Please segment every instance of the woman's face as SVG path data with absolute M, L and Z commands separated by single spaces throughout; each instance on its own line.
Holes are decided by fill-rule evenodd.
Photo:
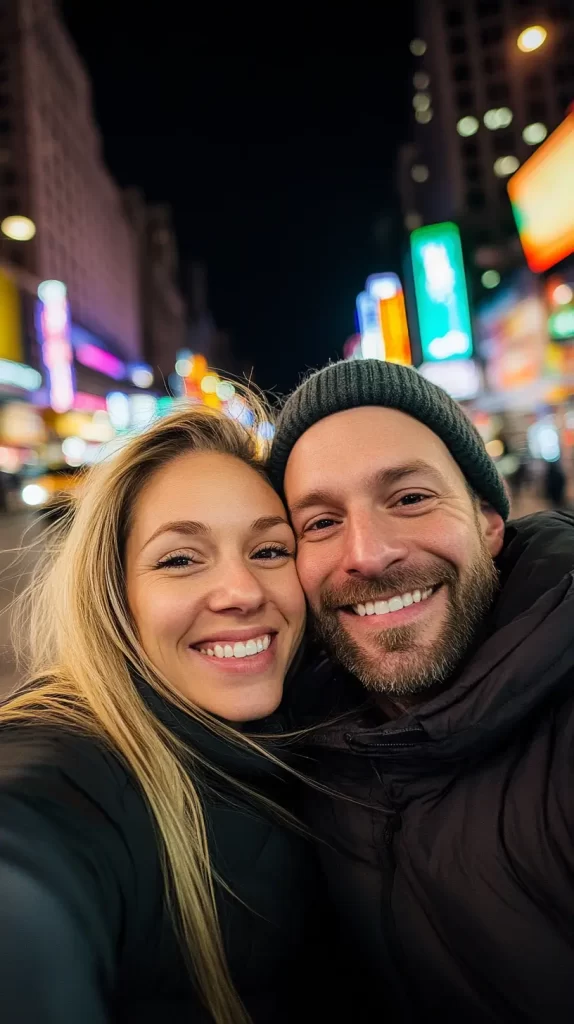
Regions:
M 305 604 L 294 563 L 295 541 L 283 505 L 268 483 L 257 472 L 235 457 L 213 453 L 186 453 L 157 472 L 146 484 L 136 503 L 126 549 L 127 600 L 144 650 L 155 667 L 191 702 L 227 721 L 240 722 L 262 718 L 274 711 L 280 703 L 285 675 L 300 642 L 304 628 Z

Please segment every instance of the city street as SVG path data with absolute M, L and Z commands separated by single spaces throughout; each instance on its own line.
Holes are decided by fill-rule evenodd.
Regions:
M 6 693 L 18 679 L 16 671 L 10 628 L 10 608 L 15 596 L 25 587 L 37 558 L 37 552 L 20 550 L 22 543 L 25 547 L 39 534 L 33 514 L 23 514 L 3 516 L 0 519 L 0 696 Z

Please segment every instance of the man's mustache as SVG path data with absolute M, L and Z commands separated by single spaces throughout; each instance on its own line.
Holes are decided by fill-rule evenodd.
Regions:
M 334 611 L 343 607 L 377 601 L 417 590 L 426 590 L 441 585 L 454 586 L 458 580 L 458 573 L 452 564 L 444 562 L 439 565 L 406 568 L 402 569 L 391 569 L 377 577 L 365 579 L 348 580 L 339 587 L 324 587 L 321 593 L 321 611 Z

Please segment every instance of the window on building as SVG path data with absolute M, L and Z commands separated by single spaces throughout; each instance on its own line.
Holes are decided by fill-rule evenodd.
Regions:
M 473 91 L 464 88 L 457 93 L 457 101 L 458 107 L 461 112 L 466 112 L 471 109 L 474 103 Z
M 0 180 L 4 187 L 12 187 L 16 185 L 17 181 L 17 177 L 14 171 L 9 169 L 5 169 L 0 175 Z
M 526 76 L 525 83 L 526 89 L 531 93 L 535 94 L 540 92 L 544 86 L 543 76 L 537 72 Z
M 504 64 L 502 54 L 499 52 L 495 53 L 491 53 L 483 58 L 483 68 L 486 74 L 491 75 L 495 74 L 503 68 Z
M 572 92 L 567 93 L 562 91 L 558 96 L 558 104 L 561 111 L 565 116 L 574 99 Z
M 459 28 L 463 23 L 464 18 L 462 10 L 458 8 L 451 8 L 446 11 L 445 19 L 447 26 L 450 28 Z
M 487 46 L 501 41 L 504 33 L 502 25 L 496 24 L 484 28 L 480 34 L 481 44 Z
M 510 99 L 510 89 L 506 82 L 490 82 L 486 88 L 487 103 L 495 105 L 508 103 Z
M 452 55 L 457 56 L 466 54 L 468 47 L 466 38 L 463 36 L 455 36 L 450 39 L 449 44 L 449 49 Z
M 567 63 L 562 63 L 557 66 L 554 73 L 555 81 L 559 84 L 572 81 L 574 78 L 574 62 L 569 62 Z
M 476 13 L 479 18 L 494 16 L 500 14 L 502 6 L 500 0 L 478 0 L 476 7 Z
M 481 177 L 481 171 L 479 163 L 472 163 L 465 166 L 464 172 L 466 180 L 471 184 L 475 184 L 479 182 Z
M 542 100 L 535 100 L 533 99 L 528 101 L 526 106 L 527 110 L 527 119 L 529 123 L 539 121 L 544 122 L 548 119 L 547 116 L 548 111 L 547 110 L 546 103 Z
M 11 124 L 10 120 L 6 118 L 2 118 L 0 121 L 0 134 L 9 134 L 11 130 Z
M 463 64 L 455 67 L 453 79 L 457 82 L 467 82 L 471 80 L 471 74 L 469 65 Z
M 500 131 L 495 133 L 491 136 L 494 152 L 498 155 L 505 155 L 514 151 L 515 147 L 515 137 L 513 131 Z
M 469 161 L 469 162 L 477 160 L 479 153 L 478 141 L 471 139 L 466 139 L 460 144 L 465 161 Z

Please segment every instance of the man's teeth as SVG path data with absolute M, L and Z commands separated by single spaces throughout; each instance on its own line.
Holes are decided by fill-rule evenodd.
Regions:
M 263 635 L 244 642 L 238 642 L 234 644 L 216 644 L 211 648 L 199 648 L 200 653 L 204 654 L 210 657 L 222 658 L 240 658 L 249 657 L 262 652 L 268 648 L 271 642 L 271 635 Z
M 433 588 L 429 588 L 425 590 L 417 590 L 393 597 L 386 601 L 368 602 L 364 604 L 353 605 L 353 611 L 360 616 L 371 615 L 384 615 L 389 613 L 398 611 L 404 608 L 428 599 L 433 594 Z

